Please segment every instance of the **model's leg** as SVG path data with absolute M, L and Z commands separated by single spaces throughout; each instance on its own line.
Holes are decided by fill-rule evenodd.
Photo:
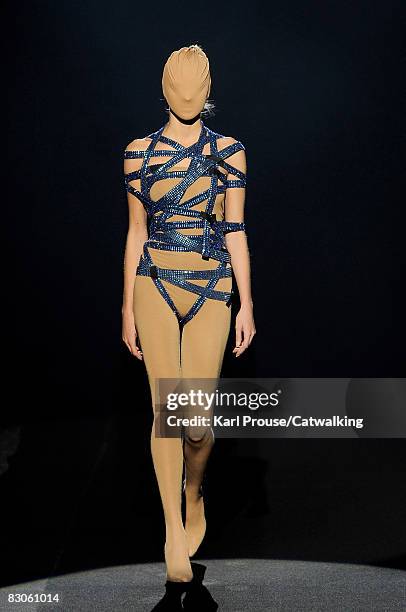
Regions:
M 175 316 L 156 288 L 151 278 L 147 277 L 137 276 L 135 281 L 134 300 L 134 309 L 135 323 L 148 375 L 155 415 L 155 387 L 157 378 L 180 378 L 180 339 L 179 326 Z M 182 442 L 180 438 L 160 438 L 155 436 L 155 422 L 151 434 L 151 452 L 164 512 L 166 532 L 165 556 L 168 580 L 177 581 L 189 581 L 193 576 L 189 559 L 186 535 L 182 522 L 181 503 L 183 460 Z
M 183 333 L 181 353 L 182 379 L 207 378 L 217 380 L 220 375 L 226 344 L 230 329 L 231 311 L 223 302 L 212 300 L 207 300 L 202 309 L 185 326 Z M 200 489 L 206 466 L 214 441 L 214 435 L 211 427 L 204 428 L 192 428 L 186 429 L 184 448 L 186 467 L 186 485 L 185 489 L 186 503 L 186 520 L 185 527 L 188 540 L 190 557 L 194 554 L 202 541 L 205 533 L 206 527 L 203 498 L 200 494 Z

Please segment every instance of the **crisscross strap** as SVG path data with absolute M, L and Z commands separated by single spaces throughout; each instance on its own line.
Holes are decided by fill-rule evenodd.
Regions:
M 224 136 L 211 130 L 201 121 L 201 130 L 198 140 L 190 146 L 184 146 L 162 134 L 165 126 L 148 135 L 150 142 L 145 150 L 125 150 L 124 159 L 142 159 L 141 167 L 137 170 L 124 174 L 125 189 L 141 201 L 150 219 L 150 233 L 149 238 L 144 245 L 143 254 L 137 269 L 137 274 L 151 276 L 158 289 L 177 316 L 180 323 L 184 324 L 196 314 L 206 299 L 224 300 L 229 306 L 233 291 L 225 292 L 215 290 L 215 286 L 219 279 L 231 276 L 230 255 L 225 247 L 224 236 L 228 232 L 245 231 L 245 223 L 228 222 L 224 220 L 217 220 L 213 212 L 217 195 L 231 188 L 246 187 L 246 175 L 226 161 L 230 157 L 239 150 L 245 150 L 244 146 L 239 140 L 218 151 L 217 140 Z M 211 258 L 218 261 L 218 266 L 213 269 L 203 271 L 158 269 L 153 262 L 148 248 L 178 252 L 191 252 L 200 253 L 203 259 Z M 162 279 L 198 295 L 196 302 L 184 317 L 180 316 L 173 301 L 163 285 Z M 150 193 L 153 185 L 157 180 L 175 177 L 180 179 L 169 191 L 156 201 L 152 200 Z M 201 176 L 210 176 L 210 187 L 185 201 L 181 201 L 188 188 Z M 171 170 L 184 159 L 191 159 L 187 170 Z M 208 282 L 204 288 L 189 281 L 206 278 Z M 202 231 L 198 234 L 183 234 L 179 230 L 188 228 Z M 205 211 L 194 210 L 195 205 L 206 201 Z M 171 221 L 171 216 L 179 215 L 185 217 L 185 221 Z M 153 157 L 168 158 L 165 162 L 154 164 Z M 203 154 L 203 147 L 210 142 L 210 154 Z M 161 142 L 171 146 L 171 150 L 158 148 Z M 139 180 L 141 189 L 136 189 L 130 182 Z M 234 179 L 228 179 L 228 175 L 234 175 Z

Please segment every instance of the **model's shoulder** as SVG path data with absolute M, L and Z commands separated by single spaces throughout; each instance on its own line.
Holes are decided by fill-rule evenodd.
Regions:
M 125 148 L 126 151 L 145 151 L 149 145 L 151 141 L 151 138 L 147 137 L 142 137 L 144 138 L 136 138 L 131 141 Z
M 217 146 L 219 151 L 223 149 L 232 145 L 238 145 L 234 148 L 238 151 L 239 150 L 245 150 L 245 147 L 243 143 L 238 139 L 232 136 L 228 136 L 218 133 L 216 134 Z
M 220 152 L 224 150 L 224 155 L 227 162 L 242 173 L 245 174 L 247 169 L 247 164 L 245 148 L 244 144 L 239 139 L 232 136 L 227 136 L 223 134 L 216 134 L 217 150 Z
M 228 159 L 235 163 L 236 161 L 241 164 L 241 169 L 244 170 L 245 166 L 245 147 L 242 142 L 238 139 L 234 137 L 230 136 L 225 136 L 221 135 L 221 137 L 217 139 L 217 148 L 219 152 L 226 150 L 227 156 Z

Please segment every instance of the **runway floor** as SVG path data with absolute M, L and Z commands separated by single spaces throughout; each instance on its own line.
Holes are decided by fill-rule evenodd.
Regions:
M 297 561 L 250 559 L 230 560 L 198 560 L 207 567 L 204 583 L 219 606 L 218 611 L 241 612 L 267 611 L 278 612 L 306 611 L 357 612 L 379 612 L 404 611 L 406 607 L 406 571 L 363 565 Z M 100 568 L 84 572 L 72 573 L 0 589 L 0 611 L 19 611 L 100 612 L 149 612 L 164 594 L 165 568 L 163 563 L 156 563 Z M 10 603 L 8 597 L 10 593 L 30 595 L 40 594 L 59 595 L 59 602 L 37 603 Z

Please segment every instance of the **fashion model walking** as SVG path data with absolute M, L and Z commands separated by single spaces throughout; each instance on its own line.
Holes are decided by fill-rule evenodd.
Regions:
M 255 333 L 250 277 L 250 262 L 244 219 L 246 176 L 246 157 L 244 145 L 237 139 L 213 131 L 202 121 L 211 88 L 209 61 L 201 46 L 191 45 L 172 52 L 165 64 L 162 79 L 163 93 L 169 108 L 169 120 L 157 131 L 129 143 L 124 152 L 124 170 L 129 209 L 129 225 L 124 262 L 123 339 L 131 353 L 139 360 L 144 360 L 150 385 L 153 409 L 157 380 L 161 378 L 219 378 L 231 322 L 232 270 L 238 287 L 241 306 L 236 318 L 234 355 L 238 358 L 250 344 Z M 162 503 L 166 528 L 165 557 L 168 582 L 191 582 L 193 575 L 190 560 L 203 540 L 206 526 L 201 484 L 214 439 L 211 427 L 204 428 L 196 435 L 187 433 L 181 438 L 156 437 L 154 423 L 151 434 L 151 451 Z M 185 473 L 186 520 L 183 526 L 181 507 L 183 468 Z

